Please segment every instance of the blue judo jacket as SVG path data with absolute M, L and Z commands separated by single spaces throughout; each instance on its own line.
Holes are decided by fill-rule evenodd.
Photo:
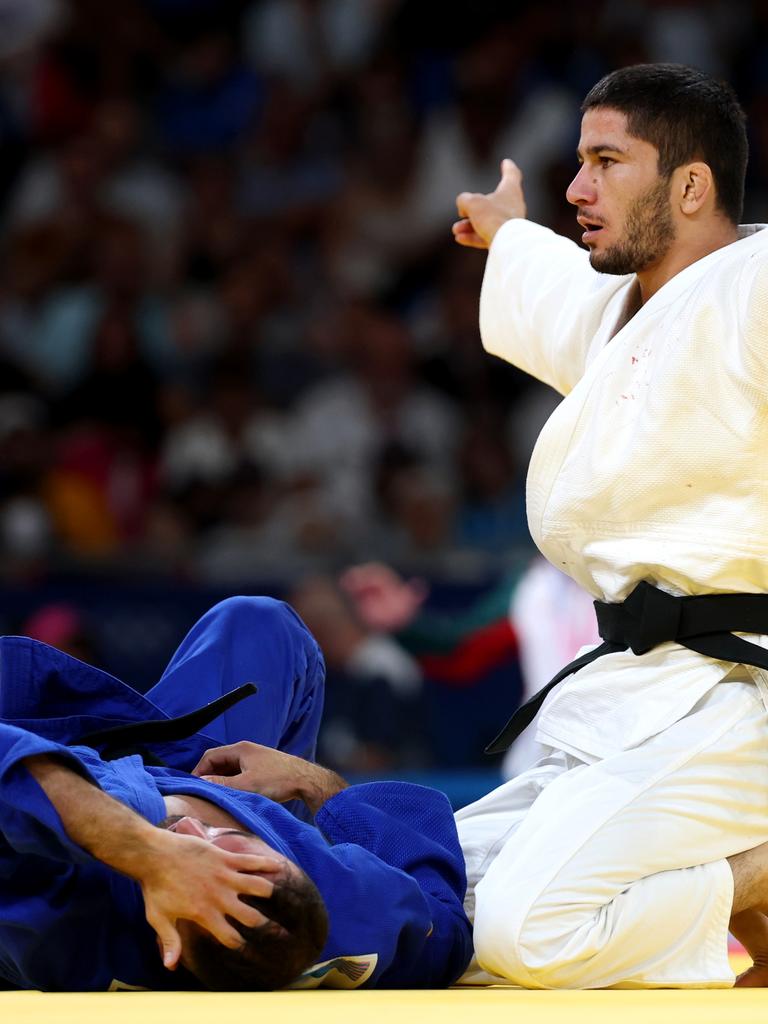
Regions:
M 184 792 L 212 801 L 302 867 L 319 888 L 327 907 L 331 928 L 319 962 L 303 974 L 295 986 L 443 987 L 459 977 L 471 957 L 471 928 L 461 906 L 467 882 L 451 809 L 443 793 L 406 783 L 384 782 L 349 787 L 326 802 L 311 825 L 298 819 L 284 807 L 265 798 L 205 782 L 175 768 L 146 767 L 138 755 L 105 762 L 95 749 L 76 745 L 76 737 L 116 722 L 168 717 L 165 709 L 118 680 L 27 638 L 1 638 L 0 643 L 0 977 L 13 986 L 48 990 L 177 989 L 182 977 L 163 969 L 152 928 L 146 923 L 139 885 L 95 860 L 67 837 L 52 805 L 21 762 L 27 755 L 48 753 L 62 757 L 101 788 L 156 824 L 166 815 L 162 796 Z M 233 739 L 200 735 L 173 745 L 182 760 L 197 759 L 207 747 Z M 159 752 L 167 762 L 171 746 Z

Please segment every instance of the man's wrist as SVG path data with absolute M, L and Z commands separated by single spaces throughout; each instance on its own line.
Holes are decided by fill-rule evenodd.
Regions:
M 489 249 L 493 241 L 503 232 L 506 233 L 509 229 L 509 225 L 515 225 L 530 224 L 526 217 L 522 216 L 514 216 L 512 217 L 508 217 L 502 222 L 498 226 L 489 244 Z
M 299 796 L 314 815 L 326 801 L 348 787 L 348 783 L 336 773 L 331 770 L 316 764 L 307 762 L 308 770 L 300 785 Z
M 141 883 L 145 883 L 172 850 L 174 834 L 157 827 L 125 808 L 130 818 L 126 816 L 125 827 L 119 837 L 104 838 L 93 844 L 92 854 L 103 863 Z
M 486 233 L 486 239 L 488 246 L 490 246 L 498 233 L 505 225 L 511 221 L 519 218 L 511 216 L 505 216 L 499 218 L 497 222 Z

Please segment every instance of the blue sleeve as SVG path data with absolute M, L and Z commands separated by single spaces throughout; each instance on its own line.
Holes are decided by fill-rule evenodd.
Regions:
M 327 801 L 316 816 L 316 825 L 333 846 L 337 857 L 347 863 L 355 880 L 353 887 L 382 959 L 371 982 L 379 987 L 443 987 L 455 981 L 463 972 L 472 955 L 471 927 L 463 909 L 466 881 L 464 862 L 449 801 L 442 793 L 413 784 L 388 782 L 353 786 Z M 374 870 L 372 853 L 381 868 Z
M 133 923 L 143 924 L 143 905 L 137 884 L 102 865 L 68 837 L 56 810 L 22 762 L 28 755 L 47 754 L 63 758 L 73 770 L 93 781 L 98 771 L 98 757 L 85 748 L 72 750 L 14 726 L 0 723 L 0 978 L 19 988 L 51 990 L 81 990 L 106 989 L 116 976 L 141 983 L 148 974 L 146 948 L 152 949 L 153 937 L 143 936 Z
M 5 850 L 9 848 L 17 854 L 35 855 L 67 862 L 94 863 L 93 858 L 69 838 L 53 805 L 22 762 L 25 757 L 43 754 L 54 755 L 67 761 L 73 770 L 93 781 L 83 762 L 71 749 L 12 725 L 0 723 L 0 832 Z

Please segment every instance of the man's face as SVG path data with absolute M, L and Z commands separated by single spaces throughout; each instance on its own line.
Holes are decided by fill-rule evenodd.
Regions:
M 231 827 L 221 827 L 208 824 L 197 818 L 190 816 L 172 816 L 161 823 L 161 827 L 178 834 L 191 835 L 204 840 L 229 852 L 265 855 L 284 861 L 286 868 L 293 863 L 269 846 L 263 839 L 252 833 Z
M 584 114 L 578 156 L 581 167 L 566 193 L 567 200 L 578 207 L 577 221 L 585 229 L 582 240 L 590 249 L 590 262 L 594 269 L 609 274 L 637 273 L 652 268 L 664 258 L 675 240 L 675 229 L 670 199 L 670 180 L 658 175 L 658 151 L 652 144 L 627 134 L 625 114 L 610 108 L 592 108 Z
M 170 816 L 159 825 L 169 831 L 202 839 L 222 849 L 233 853 L 246 854 L 266 855 L 281 862 L 280 867 L 275 871 L 265 872 L 263 876 L 274 882 L 284 881 L 301 871 L 295 863 L 277 851 L 255 834 L 230 827 L 213 826 L 191 816 Z M 193 933 L 199 931 L 199 927 L 191 921 L 178 920 L 177 925 L 182 941 L 182 954 L 180 962 L 185 966 L 190 967 L 185 956 L 184 947 Z

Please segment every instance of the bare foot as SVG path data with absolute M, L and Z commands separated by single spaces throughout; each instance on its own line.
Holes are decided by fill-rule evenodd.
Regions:
M 748 909 L 733 915 L 730 922 L 731 932 L 742 944 L 753 962 L 752 966 L 738 976 L 735 983 L 735 987 L 768 987 L 768 917 L 762 911 L 755 909 Z
M 735 983 L 735 987 L 768 987 L 768 964 L 764 963 L 754 964 L 744 972 L 738 976 Z

